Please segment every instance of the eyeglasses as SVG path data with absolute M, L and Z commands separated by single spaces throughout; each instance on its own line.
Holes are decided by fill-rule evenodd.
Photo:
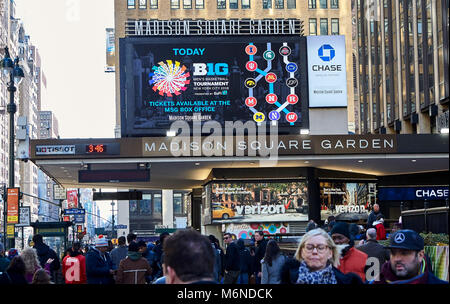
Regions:
M 323 253 L 329 246 L 322 244 L 318 244 L 320 245 L 315 246 L 311 244 L 306 244 L 304 248 L 307 252 L 313 252 L 316 248 L 319 253 Z
M 228 235 L 227 237 L 224 237 L 224 240 L 229 239 Z

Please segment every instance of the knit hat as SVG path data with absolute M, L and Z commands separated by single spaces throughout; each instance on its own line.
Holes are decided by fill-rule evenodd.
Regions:
M 8 252 L 8 259 L 11 260 L 16 256 L 18 256 L 19 255 L 17 249 L 13 248 L 11 248 Z
M 351 238 L 349 227 L 349 224 L 345 222 L 336 222 L 333 226 L 333 227 L 330 234 L 332 235 L 336 233 L 346 236 L 348 239 L 352 239 Z
M 95 238 L 95 247 L 107 247 L 109 245 L 108 242 L 107 238 L 105 236 L 101 235 L 99 235 L 99 236 Z

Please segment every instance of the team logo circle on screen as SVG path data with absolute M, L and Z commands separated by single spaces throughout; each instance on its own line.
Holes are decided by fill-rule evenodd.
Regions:
M 327 62 L 332 60 L 335 56 L 335 50 L 332 46 L 328 44 L 325 44 L 321 46 L 318 51 L 318 55 L 323 61 Z
M 185 66 L 181 64 L 177 61 L 167 60 L 166 62 L 162 61 L 158 63 L 158 66 L 153 66 L 153 72 L 149 73 L 149 84 L 154 86 L 151 88 L 156 92 L 158 91 L 160 96 L 166 95 L 171 98 L 173 95 L 180 95 L 181 91 L 185 91 L 187 88 L 187 86 L 190 82 L 189 78 L 190 74 Z

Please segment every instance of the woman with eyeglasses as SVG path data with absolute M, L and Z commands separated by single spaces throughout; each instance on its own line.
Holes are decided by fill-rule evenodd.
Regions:
M 309 231 L 303 236 L 296 252 L 295 257 L 300 263 L 298 270 L 297 284 L 362 284 L 362 282 L 358 275 L 352 273 L 344 274 L 336 268 L 339 264 L 340 253 L 337 247 L 327 232 L 320 228 Z

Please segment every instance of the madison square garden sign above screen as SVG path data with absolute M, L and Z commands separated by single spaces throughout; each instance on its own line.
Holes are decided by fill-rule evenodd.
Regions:
M 249 121 L 267 126 L 277 124 L 279 132 L 285 134 L 298 134 L 300 129 L 309 128 L 308 108 L 309 108 L 308 76 L 310 68 L 321 84 L 314 87 L 315 98 L 326 99 L 318 104 L 323 107 L 326 102 L 338 102 L 330 106 L 346 106 L 346 97 L 345 103 L 336 100 L 338 88 L 346 96 L 345 69 L 345 46 L 344 39 L 328 42 L 331 36 L 321 36 L 319 42 L 309 42 L 308 36 L 308 43 L 314 45 L 315 51 L 308 52 L 306 37 L 288 35 L 284 36 L 233 36 L 207 37 L 203 36 L 189 37 L 131 37 L 120 39 L 121 111 L 122 137 L 133 136 L 164 135 L 174 121 L 186 121 L 192 127 L 194 122 L 218 121 L 223 128 L 226 121 L 245 123 Z M 315 54 L 314 68 L 310 66 L 308 53 Z M 337 79 L 336 74 L 343 74 L 344 82 L 335 84 Z

